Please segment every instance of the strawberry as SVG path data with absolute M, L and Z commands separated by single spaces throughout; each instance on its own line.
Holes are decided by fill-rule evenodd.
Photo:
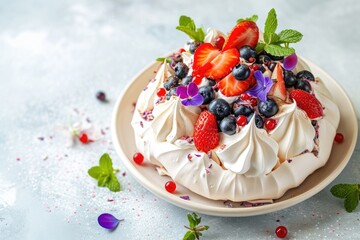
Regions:
M 275 82 L 269 92 L 269 95 L 272 96 L 276 97 L 284 101 L 286 100 L 287 96 L 287 94 L 284 79 L 283 74 L 283 70 L 280 64 L 281 63 L 277 63 L 273 72 L 271 79 L 274 79 L 275 81 Z
M 290 97 L 291 99 L 295 100 L 297 105 L 300 109 L 304 110 L 310 119 L 314 119 L 319 118 L 323 116 L 323 108 L 321 104 L 317 98 L 313 95 L 303 90 L 297 89 L 292 91 L 291 90 Z
M 211 61 L 215 58 L 221 53 L 220 50 L 209 43 L 203 43 L 195 50 L 194 55 L 193 70 L 193 74 L 192 74 L 194 78 L 193 81 L 194 82 L 199 85 L 206 71 L 211 65 L 210 66 Z
M 211 112 L 207 111 L 203 111 L 199 116 L 195 124 L 194 132 L 193 136 L 195 147 L 200 151 L 207 152 L 213 149 L 218 146 L 219 140 L 219 135 L 216 118 Z
M 251 71 L 251 73 L 248 79 L 241 81 L 237 80 L 232 73 L 231 73 L 220 81 L 219 81 L 217 85 L 219 89 L 222 94 L 229 97 L 232 96 L 236 96 L 241 94 L 252 87 L 256 84 L 256 80 L 254 76 L 253 75 L 253 71 Z
M 258 42 L 259 36 L 259 30 L 255 22 L 251 21 L 242 21 L 236 25 L 231 31 L 229 35 L 227 37 L 223 46 L 223 51 L 227 50 L 228 49 L 235 48 L 239 49 L 243 46 L 245 45 L 249 45 L 251 47 L 255 48 Z
M 205 76 L 211 79 L 218 80 L 223 78 L 229 74 L 232 70 L 239 62 L 240 61 L 239 57 L 240 55 L 238 50 L 234 48 L 233 48 L 222 52 L 218 55 L 210 62 L 209 67 L 205 72 Z

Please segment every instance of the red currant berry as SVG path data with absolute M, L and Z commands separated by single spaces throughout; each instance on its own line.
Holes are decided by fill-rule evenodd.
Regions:
M 158 97 L 162 97 L 166 95 L 166 91 L 165 88 L 159 88 L 157 91 L 157 95 Z
M 133 160 L 136 164 L 141 165 L 143 163 L 144 157 L 141 153 L 138 152 L 133 155 Z
M 252 99 L 251 98 L 251 96 L 246 93 L 242 93 L 240 96 L 241 100 L 245 100 L 244 101 Z
M 249 60 L 249 62 L 253 63 L 253 61 L 254 63 L 256 59 L 254 57 L 250 57 Z
M 86 133 L 82 133 L 79 137 L 79 141 L 83 143 L 84 144 L 88 143 L 89 140 L 87 134 Z
M 251 65 L 253 66 L 253 70 L 255 71 L 259 69 L 259 66 L 257 64 L 253 64 L 255 65 Z
M 336 133 L 334 140 L 334 141 L 338 143 L 342 143 L 344 139 L 344 137 L 342 133 Z
M 167 192 L 172 193 L 176 190 L 176 183 L 173 181 L 169 181 L 165 183 L 165 188 Z
M 285 238 L 287 235 L 287 228 L 284 226 L 280 226 L 276 228 L 275 233 L 278 238 Z
M 267 119 L 265 122 L 265 128 L 268 130 L 272 130 L 276 127 L 277 123 L 276 120 L 272 119 Z
M 96 97 L 99 101 L 104 102 L 108 101 L 106 99 L 106 95 L 103 91 L 99 91 L 96 93 Z
M 187 51 L 183 48 L 180 48 L 179 51 L 179 53 L 185 52 Z
M 251 98 L 250 101 L 252 107 L 258 106 L 257 105 L 257 99 L 255 98 Z
M 215 46 L 219 49 L 221 50 L 225 42 L 225 41 L 224 37 L 220 36 L 218 36 L 215 40 Z
M 238 115 L 240 116 L 237 118 L 237 124 L 240 126 L 245 126 L 247 124 L 247 120 L 246 116 L 242 115 Z

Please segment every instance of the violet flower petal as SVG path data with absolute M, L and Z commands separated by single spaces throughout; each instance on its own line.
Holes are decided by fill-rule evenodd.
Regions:
M 284 62 L 283 63 L 284 69 L 289 70 L 289 71 L 293 69 L 294 69 L 297 64 L 298 60 L 297 56 L 294 52 L 294 54 L 292 54 L 284 58 Z
M 200 94 L 195 95 L 194 97 L 192 97 L 190 101 L 191 101 L 191 105 L 194 106 L 199 106 L 203 103 L 204 99 L 202 95 Z
M 188 196 L 180 196 L 180 198 L 186 200 L 190 200 L 190 197 Z
M 185 86 L 178 86 L 176 92 L 178 96 L 182 99 L 186 99 L 188 98 L 187 87 Z
M 191 99 L 185 99 L 181 101 L 184 106 L 191 106 L 192 104 Z
M 259 82 L 264 83 L 264 77 L 261 71 L 260 70 L 256 70 L 254 73 L 254 75 L 258 82 L 261 81 Z
M 193 97 L 199 92 L 197 85 L 198 84 L 196 84 L 192 82 L 188 85 L 187 90 L 187 92 L 188 96 Z
M 98 222 L 100 226 L 107 229 L 111 229 L 111 230 L 116 228 L 121 220 L 120 220 L 116 218 L 111 214 L 107 213 L 103 213 L 105 214 L 101 214 L 98 218 Z

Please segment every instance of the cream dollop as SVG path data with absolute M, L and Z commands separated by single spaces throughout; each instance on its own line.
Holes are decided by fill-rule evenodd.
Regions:
M 280 106 L 279 113 L 271 118 L 277 120 L 277 125 L 275 129 L 270 132 L 270 137 L 274 139 L 279 145 L 279 157 L 281 162 L 298 155 L 305 151 L 305 150 L 312 151 L 314 147 L 315 130 L 305 112 L 297 107 L 296 102 L 289 104 L 284 104 Z
M 228 135 L 222 134 L 222 140 L 221 144 L 225 145 L 216 150 L 216 154 L 223 163 L 224 167 L 237 174 L 243 174 L 248 177 L 260 176 L 268 173 L 273 169 L 277 162 L 278 144 L 272 139 L 268 137 L 265 130 L 257 128 L 255 124 L 255 118 L 254 116 L 247 125 L 241 129 L 239 133 L 230 136 Z
M 213 28 L 208 28 L 207 31 L 207 33 L 204 39 L 205 44 L 206 43 L 210 43 L 214 45 L 215 45 L 216 38 L 219 36 L 220 36 L 224 37 L 225 40 L 225 36 L 221 31 L 219 31 Z

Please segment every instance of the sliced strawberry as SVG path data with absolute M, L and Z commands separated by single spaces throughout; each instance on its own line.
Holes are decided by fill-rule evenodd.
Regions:
M 306 112 L 309 118 L 311 119 L 315 119 L 319 118 L 323 116 L 323 108 L 321 104 L 317 98 L 313 95 L 303 90 L 297 89 L 292 91 L 291 91 L 290 95 L 289 95 L 291 99 L 295 100 L 298 107 Z
M 213 46 L 212 44 L 208 43 L 203 43 L 197 48 L 194 54 L 194 60 L 193 67 L 194 71 L 199 71 L 207 65 L 215 58 L 221 53 L 219 49 Z
M 219 135 L 216 118 L 215 115 L 208 111 L 203 111 L 199 116 L 195 124 L 194 132 L 193 136 L 195 147 L 200 151 L 208 152 L 209 151 L 213 149 L 218 146 L 219 140 Z
M 233 96 L 237 96 L 243 93 L 247 90 L 254 86 L 256 84 L 256 80 L 254 76 L 253 75 L 253 71 L 252 71 L 249 78 L 243 81 L 236 80 L 232 73 L 231 73 L 227 76 L 217 83 L 217 85 L 219 89 L 222 94 L 229 97 Z
M 259 30 L 255 22 L 251 21 L 242 21 L 236 25 L 231 31 L 224 43 L 223 50 L 224 51 L 228 49 L 235 48 L 240 49 L 242 46 L 247 45 L 251 46 L 251 47 L 255 48 L 258 42 L 259 36 Z
M 277 63 L 273 72 L 271 79 L 275 80 L 275 82 L 269 92 L 269 95 L 272 96 L 276 97 L 284 101 L 286 100 L 287 96 L 287 94 L 284 79 L 283 74 L 283 70 L 280 64 L 281 63 Z
M 239 62 L 240 61 L 239 57 L 240 55 L 238 50 L 234 48 L 222 52 L 218 55 L 210 62 L 209 67 L 205 72 L 205 76 L 212 79 L 217 80 L 221 79 L 228 75 L 232 70 Z

